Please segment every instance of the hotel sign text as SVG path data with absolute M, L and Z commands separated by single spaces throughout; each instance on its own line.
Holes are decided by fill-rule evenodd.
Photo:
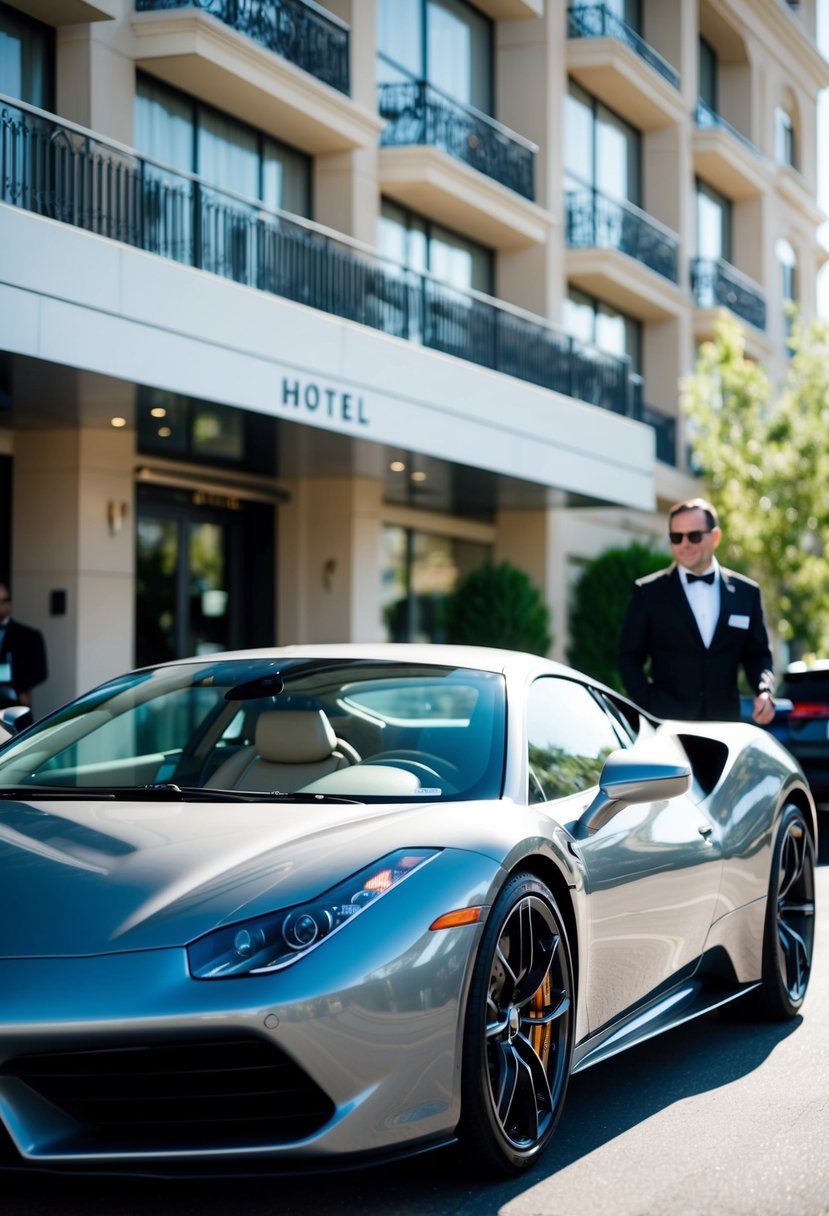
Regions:
M 370 427 L 363 396 L 313 381 L 289 376 L 282 376 L 280 404 L 285 409 L 294 408 L 298 413 L 309 415 L 358 428 Z

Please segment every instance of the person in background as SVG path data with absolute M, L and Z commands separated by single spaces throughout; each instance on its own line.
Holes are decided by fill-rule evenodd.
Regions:
M 620 635 L 618 666 L 624 685 L 632 699 L 656 717 L 692 720 L 740 720 L 739 672 L 742 667 L 754 694 L 753 720 L 763 726 L 774 719 L 773 670 L 760 589 L 755 582 L 720 566 L 714 553 L 722 537 L 715 508 L 706 499 L 696 498 L 676 504 L 669 513 L 669 538 L 675 562 L 670 567 L 636 581 Z
M 23 705 L 31 707 L 31 690 L 47 678 L 48 671 L 44 639 L 40 632 L 13 619 L 11 594 L 8 583 L 0 583 L 0 708 L 12 705 Z

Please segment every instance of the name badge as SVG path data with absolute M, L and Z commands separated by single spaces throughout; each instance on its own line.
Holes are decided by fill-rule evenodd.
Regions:
M 728 620 L 728 625 L 735 628 L 747 630 L 749 627 L 750 620 L 749 616 L 740 614 L 731 614 Z
M 11 664 L 8 662 L 0 662 L 0 684 L 12 684 Z

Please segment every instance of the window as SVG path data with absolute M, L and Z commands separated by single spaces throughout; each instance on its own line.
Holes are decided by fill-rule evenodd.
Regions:
M 51 28 L 0 3 L 0 92 L 45 110 L 54 111 L 55 49 L 55 35 Z
M 137 80 L 135 112 L 135 144 L 144 154 L 176 169 L 196 173 L 211 185 L 263 202 L 266 206 L 311 218 L 311 164 L 308 156 L 229 116 L 219 112 L 142 74 Z
M 778 163 L 797 168 L 796 139 L 793 121 L 789 112 L 784 108 L 779 106 L 775 110 L 775 158 Z
M 441 605 L 461 577 L 491 557 L 491 547 L 479 542 L 421 532 L 387 524 L 382 533 L 383 554 L 381 599 L 385 639 L 391 641 L 438 642 L 443 640 Z
M 244 469 L 253 473 L 272 474 L 275 468 L 276 454 L 276 422 L 268 417 L 214 402 L 200 400 L 161 390 L 139 386 L 137 394 L 138 448 L 141 453 L 163 456 L 167 458 Z
M 474 289 L 489 295 L 493 293 L 494 278 L 493 255 L 491 250 L 419 216 L 388 200 L 383 200 L 380 221 L 379 244 L 381 252 L 396 262 L 418 271 L 428 271 L 445 283 L 463 290 Z
M 607 756 L 621 746 L 620 737 L 611 721 L 587 688 L 576 681 L 553 677 L 545 677 L 536 681 L 530 690 L 528 704 L 529 802 L 538 803 L 581 792 L 596 785 Z
M 712 45 L 704 38 L 700 37 L 698 47 L 698 70 L 699 74 L 698 89 L 699 98 L 713 113 L 718 113 L 718 66 L 716 53 Z
M 493 23 L 464 0 L 378 0 L 378 74 L 380 81 L 427 81 L 464 105 L 470 105 L 489 115 L 493 107 Z
M 794 320 L 793 310 L 796 303 L 798 290 L 797 281 L 797 257 L 794 249 L 790 242 L 784 238 L 780 238 L 775 244 L 775 253 L 781 270 L 781 292 L 784 308 L 784 332 L 789 353 L 792 354 L 791 339 Z
M 640 35 L 642 32 L 641 0 L 604 0 L 606 8 Z
M 698 179 L 696 196 L 697 204 L 697 256 L 702 259 L 731 261 L 732 204 L 730 200 L 702 181 Z
M 609 197 L 641 205 L 641 136 L 638 131 L 574 82 L 570 81 L 565 110 L 565 162 L 569 188 L 592 188 Z
M 593 345 L 610 354 L 629 358 L 631 371 L 637 374 L 641 372 L 642 327 L 640 322 L 575 288 L 570 288 L 563 307 L 563 321 L 567 332 L 581 341 Z

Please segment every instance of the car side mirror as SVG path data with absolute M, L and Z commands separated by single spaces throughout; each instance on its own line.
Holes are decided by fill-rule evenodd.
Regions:
M 611 753 L 606 760 L 599 779 L 599 792 L 577 822 L 577 835 L 581 838 L 594 834 L 626 806 L 675 798 L 687 792 L 691 784 L 691 767 L 686 761 L 650 757 L 637 753 L 636 749 L 622 749 Z
M 33 720 L 31 707 L 23 705 L 13 705 L 0 710 L 0 730 L 9 737 L 18 734 L 32 724 Z M 7 738 L 0 738 L 0 743 L 6 742 Z

